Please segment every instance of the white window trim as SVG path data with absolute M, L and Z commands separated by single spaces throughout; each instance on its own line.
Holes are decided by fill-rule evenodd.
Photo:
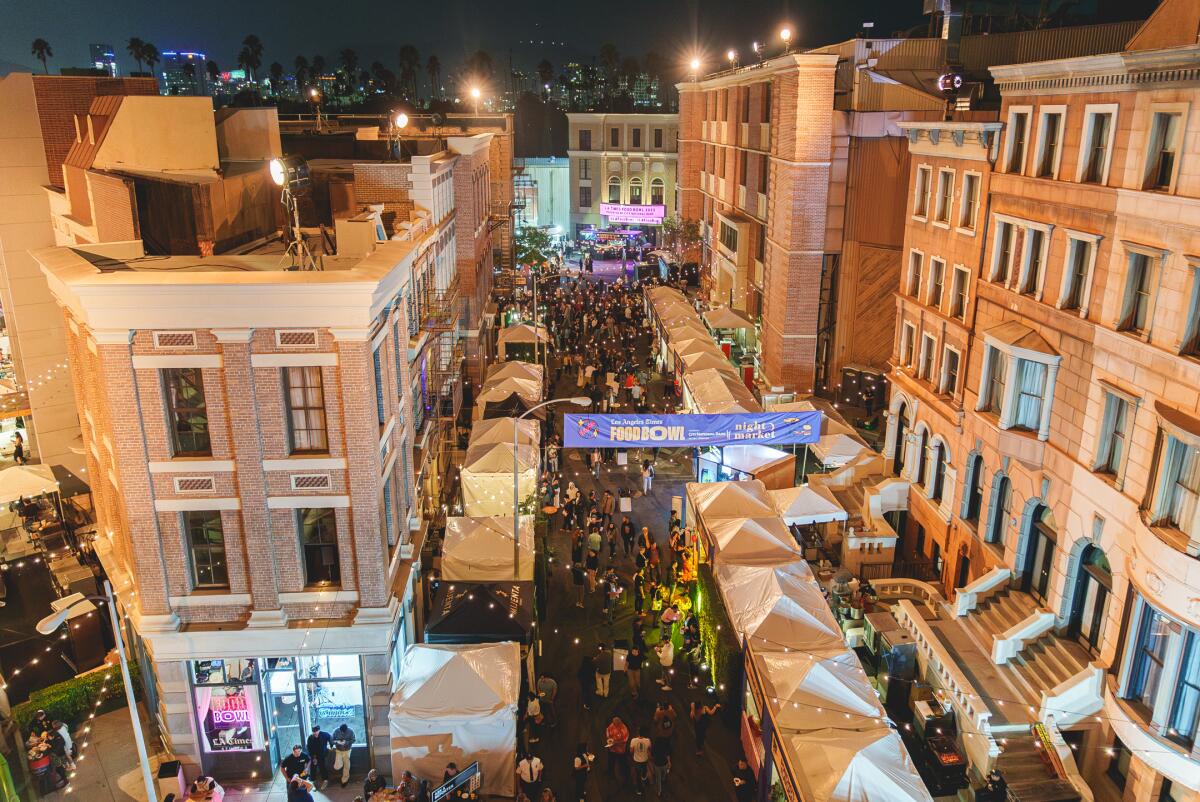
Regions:
M 1091 469 L 1094 473 L 1100 469 L 1102 461 L 1100 451 L 1104 444 L 1101 439 L 1105 432 L 1105 423 L 1108 395 L 1119 398 L 1128 404 L 1128 412 L 1125 431 L 1125 444 L 1114 479 L 1119 490 L 1123 487 L 1133 436 L 1136 425 L 1136 416 L 1141 404 L 1141 398 L 1128 392 L 1111 381 L 1102 378 L 1097 381 L 1101 389 L 1100 400 L 1098 437 L 1093 449 Z
M 959 211 L 956 229 L 957 233 L 974 237 L 978 228 L 979 208 L 979 199 L 982 193 L 981 189 L 982 183 L 982 173 L 971 170 L 964 170 L 960 187 Z M 974 218 L 968 226 L 963 219 L 966 209 L 967 194 L 966 189 L 968 176 L 973 176 L 975 180 L 975 191 Z
M 1045 145 L 1045 122 L 1047 117 L 1052 114 L 1060 114 L 1058 144 L 1051 171 L 1050 176 L 1038 176 L 1052 180 L 1058 179 L 1064 147 L 1063 139 L 1067 130 L 1067 105 L 1045 105 L 1038 108 L 1037 127 L 1038 140 L 1035 150 L 1034 175 L 1037 176 L 1037 169 L 1041 162 Z
M 1006 358 L 1004 392 L 999 419 L 999 429 L 1006 430 L 1013 428 L 1013 417 L 1018 390 L 1017 379 L 1018 360 L 1034 361 L 1044 365 L 1047 371 L 1037 437 L 1044 442 L 1048 437 L 1057 375 L 1061 361 L 1061 355 L 1051 355 L 1003 343 L 984 333 L 984 346 L 1004 354 Z M 978 409 L 983 409 L 983 403 L 992 356 L 985 348 L 985 358 L 979 386 L 980 391 Z
M 913 193 L 913 211 L 912 218 L 922 222 L 929 222 L 930 198 L 933 186 L 933 170 L 932 165 L 926 164 L 919 164 L 916 169 Z M 925 196 L 924 200 L 925 214 L 918 213 L 919 205 L 917 201 L 918 197 L 917 191 L 921 185 L 920 177 L 923 172 L 927 173 L 928 178 L 925 184 Z
M 957 365 L 958 369 L 956 379 L 956 385 L 962 381 L 962 352 L 957 348 L 948 344 L 943 344 L 941 364 L 939 370 L 939 378 L 938 383 L 939 393 L 953 396 L 956 395 L 957 387 L 947 387 L 946 383 L 947 379 L 947 365 L 946 352 L 953 352 L 957 358 Z
M 970 282 L 971 271 L 964 265 L 960 263 L 955 263 L 952 269 L 952 272 L 954 277 L 951 282 L 950 304 L 951 312 L 950 316 L 965 322 L 969 308 L 971 287 Z M 962 313 L 957 317 L 953 315 L 952 311 L 954 300 L 957 294 L 955 291 L 955 280 L 960 274 L 964 276 L 963 283 L 964 288 Z
M 1081 290 L 1078 313 L 1080 318 L 1087 319 L 1095 266 L 1100 243 L 1104 236 L 1070 229 L 1064 229 L 1067 245 L 1063 263 L 1062 278 L 1059 297 L 1055 307 L 1062 310 L 1069 296 L 1072 271 L 1074 241 L 1083 242 L 1089 245 L 1089 256 Z
M 916 334 L 916 326 L 912 323 L 906 321 L 902 323 L 902 330 L 900 348 L 897 358 L 900 366 L 910 368 L 914 367 L 917 351 Z M 906 343 L 912 344 L 911 350 L 906 348 Z M 905 353 L 908 349 L 908 360 L 905 359 Z
M 1177 103 L 1152 103 L 1147 112 L 1147 142 L 1142 157 L 1141 163 L 1142 169 L 1139 187 L 1144 185 L 1146 173 L 1149 167 L 1150 149 L 1153 145 L 1153 124 L 1154 116 L 1159 113 L 1176 113 L 1180 114 L 1179 140 L 1176 146 L 1177 156 L 1170 182 L 1165 194 L 1175 194 L 1178 187 L 1178 183 L 1182 162 L 1186 154 L 1184 148 L 1189 130 L 1189 117 L 1190 103 L 1185 102 Z M 1164 190 L 1154 190 L 1160 193 Z
M 933 377 L 935 373 L 938 341 L 934 335 L 923 331 L 921 335 L 920 347 L 917 356 L 917 375 L 919 379 L 933 383 Z M 931 343 L 928 353 L 929 365 L 925 363 L 926 354 L 925 343 Z
M 1002 251 L 1002 238 L 1004 231 L 1004 223 L 1012 227 L 1015 247 L 1017 231 L 1024 223 L 1022 220 L 998 213 L 993 213 L 993 226 L 994 230 L 988 280 L 996 283 L 1000 274 L 1000 258 Z M 1003 286 L 1010 286 L 1013 278 L 1013 264 L 1016 260 L 1017 255 L 1015 249 L 1009 253 L 1009 262 L 1007 266 L 1007 279 Z
M 1083 156 L 1091 138 L 1096 115 L 1111 114 L 1111 120 L 1108 141 L 1101 171 L 1101 179 L 1098 186 L 1107 186 L 1112 158 L 1119 108 L 1119 104 L 1112 104 L 1087 104 L 1084 109 L 1084 125 L 1078 151 L 1079 155 L 1075 179 L 1077 183 L 1082 183 L 1087 161 Z
M 1005 172 L 1020 175 L 1025 174 L 1028 153 L 1029 137 L 1029 127 L 1032 123 L 1034 117 L 1032 105 L 1009 106 L 1005 129 L 1004 157 L 1002 163 Z M 1018 114 L 1026 114 L 1026 126 L 1023 150 L 1017 170 L 1013 171 L 1008 169 L 1012 160 L 1014 117 Z
M 920 292 L 913 294 L 913 256 L 915 255 L 919 257 L 916 274 L 918 278 L 923 276 L 925 268 L 925 253 L 920 249 L 910 249 L 906 275 L 905 280 L 905 294 L 914 298 L 920 299 Z
M 1161 280 L 1165 273 L 1166 263 L 1171 251 L 1126 240 L 1121 240 L 1123 259 L 1120 276 L 1120 301 L 1114 326 L 1117 331 L 1144 340 L 1148 340 L 1154 328 L 1154 319 Z M 1146 324 L 1143 330 L 1123 329 L 1121 325 L 1125 316 L 1130 292 L 1129 277 L 1130 255 L 1135 253 L 1149 257 L 1151 275 L 1148 283 L 1151 289 L 1146 312 Z
M 957 176 L 957 172 L 954 168 L 940 167 L 936 173 L 936 182 L 933 189 L 935 202 L 931 222 L 936 227 L 949 230 L 952 225 L 954 206 L 954 196 Z M 942 195 L 941 191 L 942 177 L 949 174 L 950 190 L 946 211 L 945 221 L 939 220 L 942 204 Z
M 1190 277 L 1189 286 L 1186 293 L 1185 304 L 1186 317 L 1175 352 L 1188 358 L 1196 358 L 1192 352 L 1185 353 L 1184 348 L 1191 341 L 1200 335 L 1200 256 L 1184 255 Z
M 1038 301 L 1042 301 L 1047 271 L 1047 263 L 1052 233 L 1055 225 L 1031 221 L 1023 221 L 1025 232 L 1022 240 L 1021 255 L 1021 266 L 1016 284 L 1017 293 L 1021 294 L 1029 276 L 1029 272 L 1032 263 L 1029 245 L 1031 230 L 1037 230 L 1043 233 L 1040 256 L 1041 272 L 1031 294 Z
M 946 295 L 946 271 L 947 265 L 946 260 L 940 257 L 931 256 L 928 261 L 928 280 L 925 288 L 926 304 L 932 308 L 940 312 Z M 935 285 L 934 278 L 934 266 L 935 262 L 941 264 L 941 287 L 940 296 L 935 304 L 932 294 Z

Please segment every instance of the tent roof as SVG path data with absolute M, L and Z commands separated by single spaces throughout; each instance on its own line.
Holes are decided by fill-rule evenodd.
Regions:
M 722 518 L 766 517 L 775 514 L 764 484 L 758 480 L 735 482 L 687 483 L 686 491 L 699 517 L 708 525 Z
M 513 447 L 511 442 L 481 443 L 468 448 L 461 471 L 476 474 L 513 474 Z M 529 470 L 536 470 L 538 465 L 538 452 L 535 446 L 521 444 L 518 448 L 518 469 L 522 471 Z
M 456 582 L 442 581 L 435 592 L 425 627 L 425 641 L 431 643 L 462 643 L 506 641 L 530 642 L 533 625 L 533 582 Z
M 691 393 L 692 399 L 701 412 L 711 414 L 735 411 L 761 411 L 761 407 L 750 391 L 736 375 L 723 370 L 707 369 L 686 373 L 685 381 Z
M 885 726 L 865 731 L 850 731 L 827 728 L 784 736 L 784 746 L 795 777 L 802 787 L 804 799 L 816 802 L 929 802 L 932 798 L 918 774 L 899 734 Z
M 391 715 L 425 719 L 482 717 L 506 709 L 515 709 L 518 701 L 521 675 L 520 648 L 515 642 L 471 645 L 449 645 L 417 644 L 409 646 L 402 661 L 396 688 L 390 702 Z
M 530 445 L 536 445 L 540 438 L 540 431 L 537 421 L 529 419 L 520 420 L 518 426 L 518 419 L 511 417 L 498 417 L 475 422 L 472 428 L 469 445 L 503 442 L 512 443 L 515 432 L 519 430 L 519 442 Z
M 511 343 L 523 343 L 548 342 L 549 338 L 544 326 L 536 326 L 523 323 L 505 327 L 499 332 L 498 341 L 500 345 Z
M 476 409 L 482 408 L 480 418 L 485 419 L 500 417 L 514 417 L 530 411 L 537 405 L 522 398 L 518 393 L 512 392 L 506 398 L 482 399 Z M 544 419 L 545 413 L 545 407 L 532 413 L 533 418 Z
M 746 473 L 754 473 L 775 464 L 794 459 L 792 454 L 770 446 L 750 443 L 742 445 L 727 445 L 722 449 L 721 458 L 723 464 Z
M 518 360 L 511 360 L 492 365 L 487 372 L 484 384 L 487 385 L 499 380 L 509 378 L 517 378 L 541 382 L 544 377 L 543 366 Z
M 520 575 L 513 568 L 513 519 L 511 515 L 484 517 L 450 517 L 446 519 L 441 566 L 442 579 L 453 581 L 481 581 L 532 580 L 534 559 L 534 524 L 532 516 L 523 516 L 520 521 Z
M 876 693 L 869 683 L 856 655 L 844 649 L 840 654 L 823 657 L 795 652 L 753 652 L 753 658 L 763 685 L 763 694 L 775 700 L 778 712 L 773 715 L 774 726 L 787 730 L 809 730 L 827 727 L 862 729 L 880 726 L 885 715 Z
M 808 524 L 847 520 L 848 515 L 838 502 L 831 491 L 823 485 L 814 485 L 811 484 L 768 491 L 784 521 L 789 524 Z
M 7 504 L 22 498 L 28 498 L 58 491 L 60 485 L 55 478 L 51 466 L 43 464 L 33 464 L 29 465 L 15 465 L 0 471 L 0 504 Z
M 681 355 L 681 359 L 689 370 L 699 371 L 709 369 L 726 370 L 732 372 L 732 364 L 721 354 L 706 350 L 695 350 Z
M 818 442 L 810 446 L 814 454 L 823 464 L 837 466 L 843 465 L 868 448 L 862 442 L 847 434 L 837 433 L 821 436 Z
M 798 559 L 801 553 L 789 529 L 777 516 L 758 518 L 723 519 L 708 525 L 708 531 L 717 544 L 717 560 L 749 565 L 771 565 Z
M 728 307 L 719 307 L 703 313 L 703 319 L 709 326 L 715 329 L 746 329 L 753 328 L 753 323 L 741 313 Z
M 511 393 L 515 393 L 524 400 L 533 404 L 540 403 L 543 393 L 543 384 L 540 379 L 533 379 L 513 377 L 507 377 L 498 379 L 492 379 L 483 386 L 478 397 L 478 403 L 484 403 L 503 400 Z
M 793 570 L 788 564 L 771 568 L 725 564 L 718 561 L 716 575 L 732 624 L 739 633 L 746 636 L 755 647 L 770 651 L 793 649 L 812 651 L 809 647 L 845 651 L 842 633 L 819 588 L 809 575 Z

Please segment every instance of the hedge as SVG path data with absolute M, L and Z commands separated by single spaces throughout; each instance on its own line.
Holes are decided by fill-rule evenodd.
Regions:
M 700 566 L 696 585 L 697 601 L 702 596 L 698 616 L 704 653 L 710 667 L 718 698 L 727 714 L 732 715 L 741 709 L 743 661 L 741 646 L 727 612 L 709 564 Z
M 99 714 L 126 707 L 126 699 L 118 665 L 91 671 L 68 680 L 31 693 L 27 701 L 13 708 L 11 716 L 24 734 L 36 711 L 40 709 L 45 711 L 51 719 L 65 721 L 73 730 L 93 712 Z M 130 663 L 129 669 L 136 699 L 142 698 L 139 666 L 135 663 Z M 95 707 L 101 686 L 111 674 L 100 708 Z

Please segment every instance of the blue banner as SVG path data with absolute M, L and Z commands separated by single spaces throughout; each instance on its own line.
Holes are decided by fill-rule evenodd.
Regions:
M 744 444 L 783 445 L 816 443 L 820 436 L 822 413 L 816 411 L 760 413 L 644 415 L 634 414 L 568 414 L 564 416 L 565 448 L 616 448 L 670 446 L 702 447 Z

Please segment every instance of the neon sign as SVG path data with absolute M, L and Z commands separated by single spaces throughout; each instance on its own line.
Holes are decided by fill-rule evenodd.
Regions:
M 210 709 L 213 723 L 230 725 L 241 724 L 249 724 L 251 715 L 245 697 L 238 695 L 212 699 Z
M 660 204 L 652 204 L 646 205 L 630 204 L 600 203 L 600 213 L 611 223 L 620 223 L 642 225 L 658 225 L 662 223 L 665 216 L 665 206 Z

